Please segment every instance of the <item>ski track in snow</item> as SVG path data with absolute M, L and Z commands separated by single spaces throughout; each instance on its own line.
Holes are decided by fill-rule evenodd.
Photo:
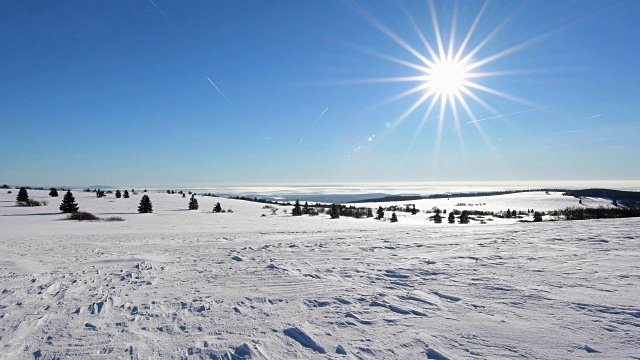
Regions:
M 140 215 L 134 213 L 140 194 L 126 204 L 123 199 L 99 199 L 77 192 L 79 204 L 102 217 L 114 211 L 124 213 L 122 223 L 100 223 L 65 221 L 57 211 L 58 198 L 45 208 L 18 208 L 11 205 L 12 195 L 0 196 L 0 358 L 98 358 L 325 359 L 338 358 L 369 359 L 552 358 L 625 359 L 640 358 L 640 235 L 638 219 L 630 219 L 520 224 L 508 223 L 456 225 L 425 223 L 403 214 L 396 225 L 368 219 L 329 220 L 327 216 L 294 218 L 284 214 L 262 217 L 262 204 L 215 198 L 199 198 L 201 211 L 174 211 L 186 207 L 188 200 L 165 194 L 150 194 L 157 213 Z M 215 201 L 235 210 L 232 214 L 207 214 Z

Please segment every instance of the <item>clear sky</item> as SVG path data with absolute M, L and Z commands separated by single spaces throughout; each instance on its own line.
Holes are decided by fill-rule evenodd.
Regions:
M 0 183 L 39 185 L 182 185 L 466 181 L 640 179 L 640 70 L 640 1 L 561 0 L 543 1 L 386 1 L 293 0 L 289 1 L 185 1 L 163 0 L 106 1 L 24 1 L 0 1 Z

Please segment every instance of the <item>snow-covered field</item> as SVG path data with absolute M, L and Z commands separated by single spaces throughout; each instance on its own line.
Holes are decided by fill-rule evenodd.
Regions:
M 47 207 L 16 207 L 15 194 L 0 190 L 0 358 L 128 358 L 299 359 L 324 358 L 401 359 L 527 358 L 546 359 L 640 359 L 640 219 L 532 223 L 498 220 L 485 224 L 436 224 L 426 221 L 427 214 L 411 215 L 399 212 L 399 223 L 346 218 L 331 221 L 326 215 L 294 217 L 262 208 L 262 204 L 219 198 L 199 198 L 200 211 L 187 211 L 188 198 L 162 193 L 150 193 L 154 214 L 136 214 L 141 193 L 129 199 L 96 198 L 94 194 L 74 192 L 81 209 L 102 217 L 121 216 L 125 222 L 70 222 L 57 210 L 62 197 L 49 198 L 46 191 L 29 191 L 30 197 L 50 200 Z M 526 193 L 513 195 L 409 202 L 424 210 L 436 206 L 451 211 L 457 203 L 476 204 L 467 208 L 481 210 L 550 210 L 578 205 L 577 199 L 556 194 Z M 233 213 L 215 214 L 210 212 L 217 200 Z M 585 199 L 587 207 L 610 203 L 604 200 Z

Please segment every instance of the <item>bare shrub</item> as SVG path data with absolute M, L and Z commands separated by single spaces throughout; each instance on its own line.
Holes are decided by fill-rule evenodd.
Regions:
M 115 216 L 111 216 L 113 217 L 109 217 L 102 220 L 104 221 L 111 222 L 118 222 L 123 221 L 125 220 L 121 217 Z
M 73 212 L 75 213 L 70 213 L 67 217 L 67 219 L 71 220 L 86 221 L 91 221 L 100 220 L 100 218 L 95 215 L 88 212 Z

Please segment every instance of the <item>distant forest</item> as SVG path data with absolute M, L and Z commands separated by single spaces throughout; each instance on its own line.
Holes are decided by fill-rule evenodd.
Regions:
M 565 191 L 563 195 L 572 196 L 578 198 L 583 197 L 587 197 L 602 198 L 620 201 L 625 202 L 629 202 L 640 203 L 640 192 L 629 191 L 613 190 L 609 189 L 591 188 L 593 189 L 573 190 L 569 190 Z
M 566 192 L 566 189 L 523 189 L 519 190 L 490 191 L 480 192 L 472 192 L 452 193 L 434 194 L 426 196 L 414 195 L 392 195 L 376 198 L 354 201 L 354 203 L 359 202 L 384 202 L 409 201 L 427 199 L 453 198 L 464 197 L 474 197 L 491 196 L 511 194 L 527 192 L 541 191 L 554 192 Z
M 585 197 L 602 198 L 627 202 L 640 203 L 640 192 L 593 188 L 593 189 L 572 190 L 562 189 L 529 189 L 513 190 L 497 191 L 475 192 L 433 194 L 428 196 L 414 195 L 392 195 L 376 198 L 366 199 L 352 202 L 352 203 L 373 202 L 386 202 L 409 201 L 428 199 L 453 198 L 466 197 L 481 197 L 540 191 L 551 192 L 562 192 L 563 195 L 577 197 L 575 198 Z

